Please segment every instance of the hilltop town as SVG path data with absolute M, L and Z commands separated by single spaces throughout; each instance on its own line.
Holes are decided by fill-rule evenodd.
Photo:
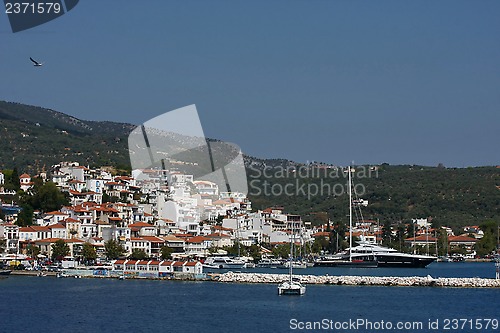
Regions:
M 57 259 L 57 243 L 63 241 L 67 246 L 65 256 L 84 262 L 123 258 L 150 259 L 202 259 L 214 254 L 231 254 L 256 258 L 271 252 L 278 256 L 286 256 L 287 245 L 291 238 L 303 249 L 302 256 L 338 251 L 347 246 L 348 230 L 342 233 L 339 226 L 330 221 L 320 225 L 314 225 L 297 215 L 284 213 L 282 206 L 253 211 L 251 202 L 244 193 L 221 192 L 215 183 L 203 180 L 194 180 L 192 175 L 162 169 L 133 170 L 130 175 L 117 175 L 107 168 L 90 169 L 75 162 L 63 162 L 52 167 L 50 173 L 45 172 L 32 176 L 25 174 L 19 175 L 19 192 L 5 190 L 6 177 L 0 172 L 0 179 L 3 219 L 0 224 L 0 235 L 4 252 L 36 257 Z M 473 258 L 476 253 L 475 246 L 485 233 L 477 226 L 470 226 L 463 229 L 463 234 L 455 235 L 451 228 L 432 229 L 428 219 L 415 219 L 411 225 L 406 225 L 404 230 L 388 227 L 379 221 L 367 220 L 356 221 L 352 231 L 353 237 L 380 244 L 386 238 L 400 239 L 402 248 L 416 252 L 433 254 L 454 253 Z M 6 200 L 22 193 L 28 195 L 33 194 L 36 181 L 40 184 L 54 184 L 67 200 L 67 204 L 54 211 L 35 210 L 30 223 L 20 223 L 21 206 Z M 120 251 L 111 254 L 110 246 L 114 244 L 120 247 Z M 367 200 L 357 200 L 355 206 L 368 206 Z

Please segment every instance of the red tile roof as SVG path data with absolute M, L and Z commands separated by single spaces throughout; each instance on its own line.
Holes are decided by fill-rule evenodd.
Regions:
M 53 224 L 48 226 L 49 229 L 63 229 L 67 228 L 63 225 L 59 223 L 55 224 Z
M 61 211 L 50 211 L 52 212 L 47 212 L 46 215 L 68 215 L 68 214 L 60 212 Z
M 153 243 L 163 243 L 166 241 L 158 237 L 154 236 L 142 236 L 142 238 Z
M 216 230 L 228 231 L 232 231 L 235 229 L 229 228 L 228 228 L 221 226 L 217 226 L 217 225 L 213 227 L 215 231 Z
M 479 241 L 477 239 L 465 236 L 449 236 L 448 239 L 449 242 L 475 242 Z
M 34 242 L 39 243 L 54 243 L 61 239 L 66 243 L 86 243 L 82 240 L 74 238 L 70 239 L 54 238 L 47 238 L 40 240 Z
M 131 237 L 131 241 L 149 241 L 147 240 L 142 237 Z
M 228 235 L 223 233 L 220 233 L 216 232 L 218 233 L 214 233 L 207 235 L 206 236 L 206 237 L 211 238 L 230 238 L 232 237 Z
M 185 242 L 190 243 L 203 243 L 204 241 L 208 241 L 209 239 L 205 237 L 201 236 L 197 236 L 190 238 Z
M 130 224 L 128 226 L 129 228 L 132 227 L 140 228 L 145 227 L 154 227 L 154 226 L 148 223 L 142 222 L 134 222 L 136 223 Z
M 199 263 L 197 262 L 193 262 L 195 261 L 191 262 L 186 262 L 185 266 L 195 266 Z
M 317 232 L 311 235 L 313 237 L 318 237 L 322 236 L 326 237 L 330 236 L 330 233 L 325 231 L 323 232 Z
M 405 241 L 410 242 L 416 241 L 423 242 L 436 242 L 437 240 L 437 238 L 433 237 L 429 235 L 430 236 L 425 235 L 421 235 L 419 236 L 405 239 Z

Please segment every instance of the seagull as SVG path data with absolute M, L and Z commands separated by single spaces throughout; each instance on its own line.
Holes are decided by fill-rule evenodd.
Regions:
M 35 67 L 39 67 L 43 65 L 43 63 L 40 63 L 35 60 L 34 59 L 30 57 L 30 59 L 34 64 Z

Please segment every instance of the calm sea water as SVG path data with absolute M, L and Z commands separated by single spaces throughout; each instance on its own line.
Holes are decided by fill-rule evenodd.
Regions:
M 408 330 L 370 329 L 364 326 L 346 330 L 326 330 L 333 332 L 499 332 L 500 329 L 476 330 L 468 326 L 454 330 L 444 330 L 445 319 L 500 319 L 500 289 L 462 289 L 454 288 L 342 286 L 308 286 L 305 296 L 277 296 L 277 286 L 260 284 L 226 284 L 210 282 L 193 282 L 98 279 L 64 279 L 11 276 L 0 281 L 0 332 L 192 332 L 273 332 L 312 331 L 308 330 L 291 329 L 307 322 L 322 322 L 340 323 L 361 320 L 369 321 L 374 325 L 381 322 L 422 322 L 423 327 Z M 492 264 L 434 264 L 423 270 L 422 274 L 436 276 L 495 276 Z M 371 269 L 369 273 L 380 275 L 401 275 L 404 271 L 396 269 Z M 439 320 L 439 330 L 428 329 L 428 321 Z M 336 268 L 322 268 L 322 275 L 326 270 L 332 275 L 336 273 Z M 421 270 L 409 270 L 415 276 Z
M 323 275 L 328 274 L 334 276 L 348 275 L 371 276 L 425 276 L 430 275 L 435 278 L 442 277 L 470 277 L 495 278 L 495 262 L 482 263 L 470 262 L 444 263 L 435 262 L 424 268 L 359 268 L 337 267 L 313 267 L 305 269 L 294 269 L 293 274 L 300 274 Z M 254 268 L 242 270 L 244 272 L 283 274 L 288 273 L 287 269 Z M 219 272 L 221 270 L 214 270 Z

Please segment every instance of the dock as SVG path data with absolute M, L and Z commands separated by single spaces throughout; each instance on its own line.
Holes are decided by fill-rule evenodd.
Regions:
M 500 279 L 476 278 L 434 278 L 430 276 L 423 277 L 419 276 L 403 277 L 399 277 L 389 276 L 385 277 L 375 276 L 340 276 L 318 275 L 295 275 L 292 277 L 304 284 L 315 285 L 378 286 L 421 287 L 441 287 L 464 288 L 500 288 Z M 220 283 L 239 283 L 262 284 L 279 284 L 289 279 L 289 274 L 248 273 L 234 272 L 229 271 L 224 273 L 208 273 L 201 276 L 197 276 L 186 274 L 179 274 L 167 277 L 139 276 L 127 276 L 126 279 L 170 280 L 185 281 L 210 281 Z M 101 278 L 119 278 L 123 275 L 117 274 L 100 275 L 87 274 L 82 274 L 82 271 L 72 270 L 65 270 L 65 277 Z M 10 275 L 19 276 L 38 276 L 39 272 L 33 271 L 12 271 Z M 55 277 L 57 272 L 44 272 L 46 277 Z

